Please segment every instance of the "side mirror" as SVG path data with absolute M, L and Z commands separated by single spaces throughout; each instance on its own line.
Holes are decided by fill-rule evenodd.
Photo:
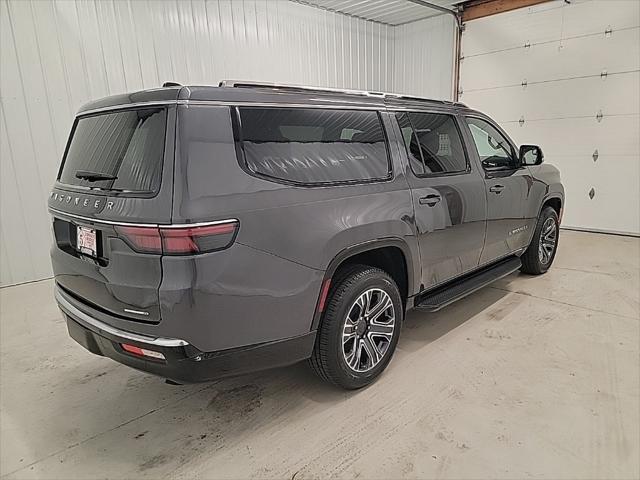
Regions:
M 521 145 L 519 151 L 519 157 L 521 165 L 527 165 L 531 166 L 535 165 L 539 165 L 543 162 L 544 156 L 542 151 L 540 147 L 535 145 Z

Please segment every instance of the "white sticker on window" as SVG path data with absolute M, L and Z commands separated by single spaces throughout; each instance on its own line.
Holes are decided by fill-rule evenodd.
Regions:
M 439 148 L 437 154 L 439 156 L 452 156 L 451 147 L 451 143 L 450 138 L 448 134 L 444 133 L 445 134 L 439 134 Z

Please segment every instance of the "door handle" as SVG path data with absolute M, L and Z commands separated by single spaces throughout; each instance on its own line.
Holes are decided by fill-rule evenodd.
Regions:
M 419 202 L 421 205 L 425 205 L 425 204 L 431 207 L 435 206 L 441 199 L 441 195 L 431 194 L 426 196 L 419 198 Z
M 489 191 L 493 193 L 499 194 L 503 191 L 505 187 L 501 185 L 494 185 L 489 188 Z

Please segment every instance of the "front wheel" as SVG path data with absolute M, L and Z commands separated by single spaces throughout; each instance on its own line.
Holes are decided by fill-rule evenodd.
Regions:
M 551 265 L 555 257 L 557 249 L 559 236 L 559 222 L 557 213 L 552 207 L 545 207 L 540 214 L 533 237 L 529 246 L 525 252 L 521 257 L 522 263 L 521 271 L 530 274 L 541 274 L 546 272 Z
M 404 313 L 403 303 L 397 286 L 391 277 L 385 272 L 377 268 L 361 265 L 352 265 L 340 270 L 335 276 L 327 304 L 317 336 L 316 343 L 310 362 L 312 367 L 320 377 L 345 389 L 356 389 L 368 385 L 385 369 L 391 359 L 398 340 Z

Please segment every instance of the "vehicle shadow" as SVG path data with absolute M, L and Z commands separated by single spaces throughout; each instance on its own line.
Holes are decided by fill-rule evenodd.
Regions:
M 164 384 L 157 378 L 116 365 L 94 383 L 110 376 L 121 376 L 118 405 L 113 404 L 113 397 L 95 393 L 83 403 L 75 405 L 75 416 L 83 421 L 74 424 L 76 438 L 86 436 L 87 440 L 68 446 L 64 454 L 67 460 L 71 454 L 81 466 L 78 475 L 92 476 L 91 465 L 98 465 L 105 454 L 118 458 L 118 471 L 113 476 L 162 476 L 188 470 L 195 464 L 203 464 L 204 470 L 215 457 L 222 462 L 238 456 L 250 442 L 259 442 L 260 435 L 298 435 L 298 423 L 341 415 L 338 404 L 348 402 L 356 407 L 363 402 L 374 406 L 376 397 L 385 386 L 397 383 L 393 378 L 394 369 L 401 368 L 407 357 L 422 349 L 429 350 L 431 344 L 479 315 L 496 319 L 506 315 L 515 302 L 499 302 L 509 291 L 486 288 L 438 312 L 430 314 L 411 310 L 407 316 L 396 354 L 389 370 L 370 387 L 357 391 L 345 391 L 330 385 L 320 379 L 303 363 L 288 367 L 225 379 L 207 384 L 176 386 Z M 93 418 L 90 411 L 129 408 L 150 403 L 160 397 L 171 398 L 165 404 L 137 417 L 108 428 Z M 39 474 L 43 477 L 63 476 L 62 466 L 54 456 L 43 460 Z M 48 433 L 68 439 L 67 421 L 48 425 L 58 431 Z M 52 411 L 62 410 L 62 406 L 54 403 L 68 401 L 61 395 L 50 398 Z M 107 360 L 100 359 L 92 368 L 104 370 Z M 69 379 L 80 372 L 69 370 Z
M 515 305 L 498 308 L 491 308 L 511 292 L 503 289 L 485 287 L 477 292 L 450 305 L 437 312 L 429 313 L 414 309 L 408 312 L 404 324 L 401 338 L 397 349 L 412 351 L 423 348 L 480 314 L 486 313 L 490 319 L 497 320 L 505 316 Z

